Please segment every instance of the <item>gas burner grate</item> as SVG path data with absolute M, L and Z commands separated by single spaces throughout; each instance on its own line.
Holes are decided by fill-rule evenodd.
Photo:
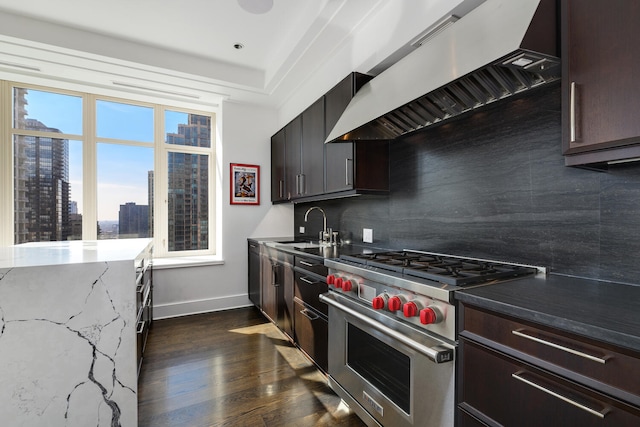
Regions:
M 515 265 L 495 263 L 488 261 L 452 257 L 444 255 L 405 251 L 391 251 L 377 253 L 340 256 L 342 259 L 373 267 L 398 273 L 408 276 L 431 280 L 446 284 L 458 286 L 466 286 L 517 277 L 536 273 L 536 269 Z

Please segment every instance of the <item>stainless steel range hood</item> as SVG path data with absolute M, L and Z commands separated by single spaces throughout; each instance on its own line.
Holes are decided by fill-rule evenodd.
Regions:
M 558 57 L 556 0 L 487 0 L 459 20 L 452 17 L 452 23 L 420 47 L 371 80 L 358 91 L 328 136 L 326 142 L 387 139 L 392 139 L 443 121 L 492 102 L 559 79 L 561 69 Z

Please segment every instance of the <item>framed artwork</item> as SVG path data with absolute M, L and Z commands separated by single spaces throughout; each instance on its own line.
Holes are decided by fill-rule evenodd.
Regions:
M 260 166 L 256 165 L 240 164 L 231 163 L 230 166 L 230 190 L 231 194 L 230 201 L 231 204 L 246 205 L 260 205 Z

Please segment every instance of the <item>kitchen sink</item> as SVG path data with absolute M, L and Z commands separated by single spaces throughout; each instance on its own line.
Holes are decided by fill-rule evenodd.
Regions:
M 319 248 L 331 245 L 326 243 L 312 242 L 281 242 L 276 245 L 279 246 L 283 246 L 291 248 L 300 250 L 314 248 Z

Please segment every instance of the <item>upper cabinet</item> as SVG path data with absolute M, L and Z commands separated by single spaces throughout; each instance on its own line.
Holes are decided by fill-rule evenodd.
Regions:
M 271 164 L 272 168 L 271 185 L 271 194 L 272 202 L 282 202 L 287 201 L 287 190 L 285 186 L 285 129 L 283 128 L 271 138 Z
M 640 42 L 640 3 L 623 0 L 561 0 L 562 25 L 563 105 L 562 119 L 563 125 L 563 149 L 566 165 L 574 166 L 595 164 L 632 159 L 640 157 L 640 121 L 637 116 L 640 109 Z
M 325 95 L 319 99 L 272 137 L 272 202 L 305 201 L 342 197 L 350 194 L 387 192 L 389 187 L 389 158 L 388 141 L 347 142 L 325 144 L 324 140 L 338 120 L 357 91 L 371 77 L 352 72 Z

